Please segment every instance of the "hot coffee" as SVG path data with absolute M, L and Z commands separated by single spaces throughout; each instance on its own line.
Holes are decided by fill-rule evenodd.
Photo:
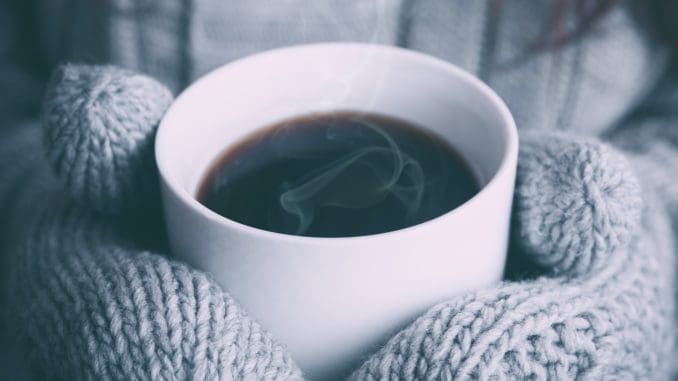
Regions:
M 479 191 L 479 184 L 466 162 L 447 142 L 432 133 L 405 121 L 370 113 L 346 112 L 331 112 L 314 114 L 285 120 L 263 129 L 227 149 L 214 161 L 199 187 L 197 198 L 201 203 L 222 216 L 247 225 L 274 232 L 317 237 L 342 237 L 367 235 L 397 230 L 435 218 L 459 206 Z

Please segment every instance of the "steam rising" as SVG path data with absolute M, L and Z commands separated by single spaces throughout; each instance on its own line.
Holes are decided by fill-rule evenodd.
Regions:
M 364 125 L 381 136 L 386 146 L 375 145 L 358 148 L 329 164 L 307 174 L 292 188 L 281 194 L 279 201 L 282 208 L 288 213 L 298 218 L 299 222 L 296 234 L 304 234 L 311 226 L 318 209 L 329 206 L 342 208 L 357 209 L 369 208 L 378 204 L 391 194 L 403 205 L 408 217 L 413 216 L 420 208 L 425 185 L 424 173 L 419 162 L 401 150 L 393 139 L 380 127 L 364 121 L 359 121 Z M 326 135 L 328 139 L 334 138 L 329 128 Z

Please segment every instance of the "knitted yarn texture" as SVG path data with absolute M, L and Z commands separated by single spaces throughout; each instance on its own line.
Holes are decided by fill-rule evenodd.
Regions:
M 56 200 L 51 208 L 31 230 L 32 239 L 26 240 L 19 250 L 13 291 L 17 304 L 16 324 L 22 328 L 33 350 L 34 361 L 40 364 L 45 378 L 72 379 L 139 380 L 154 379 L 180 380 L 189 379 L 201 380 L 226 379 L 281 380 L 301 379 L 301 373 L 283 347 L 255 322 L 208 276 L 166 258 L 139 248 L 115 231 L 117 224 L 69 203 L 58 204 Z
M 283 346 L 252 319 L 208 276 L 159 254 L 164 248 L 139 241 L 145 223 L 125 205 L 142 205 L 148 191 L 132 192 L 149 175 L 146 148 L 160 117 L 169 103 L 169 93 L 147 77 L 109 67 L 68 66 L 57 76 L 45 104 L 45 133 L 48 151 L 61 181 L 44 184 L 45 208 L 13 250 L 15 261 L 12 285 L 12 322 L 18 337 L 31 348 L 31 359 L 46 377 L 73 379 L 300 379 L 303 375 Z M 617 150 L 598 141 L 559 134 L 523 134 L 521 145 L 515 205 L 516 239 L 526 255 L 545 269 L 537 279 L 509 282 L 440 303 L 397 334 L 349 377 L 356 380 L 397 379 L 659 379 L 667 377 L 671 360 L 674 274 L 673 244 L 667 216 L 651 196 L 643 193 L 630 167 Z M 63 196 L 64 183 L 71 197 Z
M 57 70 L 47 88 L 43 117 L 45 135 L 46 149 L 57 173 L 64 180 L 71 194 L 78 200 L 84 201 L 97 210 L 112 213 L 118 213 L 158 199 L 156 174 L 153 155 L 153 131 L 174 98 L 167 88 L 149 77 L 111 66 L 92 66 L 64 65 Z
M 520 162 L 521 182 L 516 193 L 516 198 L 521 244 L 537 262 L 557 272 L 567 272 L 571 275 L 584 274 L 606 263 L 609 255 L 626 246 L 630 237 L 637 230 L 642 206 L 640 187 L 625 158 L 618 152 L 607 145 L 598 144 L 595 140 L 582 138 L 572 140 L 565 135 L 553 134 L 534 134 L 523 139 L 522 158 Z

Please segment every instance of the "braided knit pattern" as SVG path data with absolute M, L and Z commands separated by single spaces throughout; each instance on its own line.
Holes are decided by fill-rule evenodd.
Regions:
M 48 378 L 106 380 L 114 379 L 135 380 L 155 379 L 174 380 L 238 379 L 279 380 L 301 379 L 301 373 L 281 345 L 276 342 L 207 276 L 159 255 L 144 251 L 128 240 L 128 235 L 121 234 L 114 221 L 91 213 L 71 203 L 60 202 L 56 194 L 49 209 L 40 217 L 18 249 L 12 284 L 14 326 L 33 349 L 33 362 L 39 364 Z
M 138 238 L 152 234 L 146 219 L 128 211 L 128 205 L 142 205 L 150 191 L 130 192 L 155 174 L 148 172 L 146 145 L 160 116 L 133 123 L 106 115 L 106 108 L 93 108 L 102 115 L 90 119 L 87 105 L 102 97 L 119 106 L 130 91 L 123 85 L 135 75 L 117 69 L 81 66 L 67 75 L 84 81 L 57 81 L 81 89 L 52 89 L 53 94 L 79 94 L 60 103 L 47 99 L 46 115 L 64 115 L 78 120 L 45 117 L 45 134 L 52 164 L 64 185 L 45 173 L 44 162 L 33 172 L 42 180 L 25 182 L 26 193 L 10 210 L 14 215 L 32 215 L 25 231 L 18 230 L 10 248 L 13 258 L 9 307 L 13 334 L 30 349 L 29 361 L 49 379 L 264 379 L 300 379 L 303 375 L 283 347 L 245 313 L 210 277 L 160 255 L 159 246 Z M 356 380 L 389 380 L 662 379 L 672 366 L 675 264 L 671 227 L 665 209 L 635 176 L 620 153 L 596 140 L 577 138 L 560 134 L 522 134 L 514 215 L 518 241 L 527 256 L 547 269 L 546 274 L 530 281 L 510 282 L 438 304 L 392 338 L 350 376 Z M 123 165 L 107 164 L 99 149 L 109 146 L 116 155 L 107 158 Z M 154 89 L 145 96 L 134 80 L 132 84 L 139 99 L 153 100 Z M 137 109 L 129 104 L 130 110 L 114 109 L 116 115 L 132 115 Z M 112 136 L 134 136 L 109 140 L 104 129 L 114 129 Z M 106 77 L 106 91 L 91 91 Z M 59 107 L 65 112 L 51 114 L 52 107 Z M 164 102 L 149 108 L 163 109 Z
M 130 71 L 110 66 L 89 66 L 68 64 L 60 67 L 54 74 L 46 92 L 43 113 L 43 123 L 47 126 L 45 135 L 47 152 L 57 172 L 65 182 L 75 200 L 85 203 L 98 210 L 110 213 L 117 213 L 140 207 L 158 200 L 157 179 L 153 158 L 153 132 L 173 98 L 169 90 L 152 78 Z
M 355 380 L 467 380 L 581 379 L 585 380 L 618 379 L 639 380 L 664 378 L 671 363 L 673 302 L 672 290 L 673 280 L 665 266 L 673 265 L 672 244 L 665 238 L 670 236 L 668 220 L 659 209 L 651 207 L 646 209 L 643 219 L 644 229 L 628 247 L 616 251 L 608 260 L 604 269 L 596 273 L 585 273 L 576 277 L 542 278 L 526 283 L 506 283 L 495 289 L 476 293 L 436 306 L 390 340 L 379 352 L 352 375 Z
M 282 347 L 248 317 L 208 276 L 138 248 L 115 218 L 96 215 L 64 199 L 58 191 L 46 202 L 49 207 L 33 226 L 17 250 L 12 293 L 16 326 L 33 348 L 33 359 L 49 376 L 78 379 L 292 379 L 302 376 Z M 551 379 L 650 378 L 665 371 L 671 345 L 672 279 L 664 267 L 672 263 L 670 233 L 664 214 L 652 205 L 644 209 L 643 227 L 627 247 L 617 248 L 599 271 L 582 272 L 576 277 L 544 277 L 530 283 L 509 283 L 436 306 L 395 337 L 351 377 L 355 379 Z

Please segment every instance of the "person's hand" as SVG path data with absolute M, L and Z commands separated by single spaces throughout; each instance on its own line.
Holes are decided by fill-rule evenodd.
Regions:
M 42 193 L 46 206 L 15 249 L 11 284 L 11 322 L 42 378 L 57 379 L 183 380 L 240 379 L 301 379 L 301 373 L 282 346 L 245 313 L 209 276 L 165 257 L 162 219 L 160 214 L 157 177 L 153 155 L 154 130 L 172 100 L 172 95 L 165 87 L 148 77 L 113 67 L 64 66 L 55 75 L 47 91 L 43 121 L 47 154 L 63 187 L 46 187 Z M 37 206 L 44 200 L 31 200 Z
M 47 195 L 51 203 L 15 252 L 12 313 L 18 334 L 30 344 L 34 361 L 49 376 L 61 378 L 167 379 L 299 379 L 302 374 L 281 345 L 247 316 L 210 277 L 157 253 L 165 252 L 152 151 L 153 130 L 172 99 L 168 91 L 148 77 L 110 67 L 65 66 L 57 74 L 47 94 L 44 122 L 47 152 L 69 196 L 56 189 Z M 667 221 L 646 196 L 641 198 L 639 186 L 622 156 L 610 147 L 592 139 L 576 138 L 560 134 L 532 133 L 522 135 L 514 213 L 515 249 L 509 255 L 508 280 L 497 287 L 465 295 L 437 305 L 395 336 L 353 373 L 352 379 L 395 379 L 652 378 L 668 367 L 672 305 L 671 272 L 661 268 L 672 261 Z M 517 280 L 525 267 L 532 270 L 528 279 Z
M 578 138 L 555 133 L 525 133 L 521 138 L 513 218 L 513 249 L 509 256 L 509 277 L 524 271 L 513 262 L 538 264 L 541 275 L 532 279 L 506 281 L 495 288 L 472 293 L 437 305 L 395 336 L 352 375 L 353 379 L 425 379 L 430 380 L 503 379 L 591 379 L 623 379 L 634 380 L 667 378 L 672 361 L 674 300 L 673 291 L 674 266 L 672 238 L 668 217 L 650 194 L 643 192 L 624 157 L 611 147 L 593 139 Z

